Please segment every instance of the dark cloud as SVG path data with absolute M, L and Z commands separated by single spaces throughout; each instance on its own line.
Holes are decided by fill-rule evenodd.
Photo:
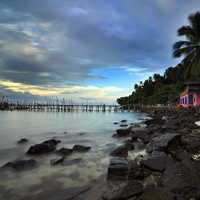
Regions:
M 107 78 L 100 75 L 95 75 L 91 74 L 92 70 L 97 68 L 106 67 L 128 66 L 145 67 L 150 71 L 154 71 L 172 64 L 176 62 L 171 57 L 171 47 L 175 38 L 176 30 L 185 19 L 187 15 L 194 11 L 200 4 L 198 1 L 193 0 L 189 1 L 185 0 L 170 1 L 160 0 L 151 1 L 144 0 L 140 1 L 134 0 L 110 0 L 105 2 L 98 0 L 93 1 L 89 0 L 66 0 L 55 1 L 49 0 L 19 0 L 0 0 L 0 79 L 3 79 L 30 84 L 43 85 L 52 85 L 61 84 L 64 82 L 79 82 L 85 79 L 93 79 L 95 80 Z

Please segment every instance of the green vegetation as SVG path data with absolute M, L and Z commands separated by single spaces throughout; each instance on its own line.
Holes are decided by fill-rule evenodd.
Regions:
M 173 57 L 184 57 L 181 63 L 174 67 L 169 67 L 165 72 L 163 76 L 159 75 L 160 74 L 155 74 L 151 77 L 143 82 L 144 83 L 140 82 L 140 84 L 135 84 L 134 89 L 131 95 L 117 99 L 118 103 L 123 106 L 137 104 L 149 104 L 147 105 L 176 103 L 179 97 L 181 91 L 183 90 L 185 81 L 189 81 L 200 80 L 200 12 L 196 12 L 188 17 L 189 22 L 189 26 L 184 26 L 178 29 L 178 36 L 185 36 L 185 40 L 176 42 L 173 47 Z

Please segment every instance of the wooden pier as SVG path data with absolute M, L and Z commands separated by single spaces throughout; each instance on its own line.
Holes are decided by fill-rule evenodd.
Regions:
M 56 112 L 99 112 L 116 112 L 121 111 L 121 110 L 120 106 L 116 105 L 97 104 L 57 104 L 39 103 L 9 103 L 3 102 L 5 103 L 0 103 L 0 110 L 8 110 L 12 111 L 16 110 L 21 111 L 37 111 Z

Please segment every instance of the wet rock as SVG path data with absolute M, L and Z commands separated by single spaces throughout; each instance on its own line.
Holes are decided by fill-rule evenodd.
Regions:
M 130 130 L 129 128 L 125 129 L 118 129 L 116 130 L 116 134 L 113 135 L 113 137 L 125 137 L 129 136 Z
M 28 142 L 28 139 L 24 138 L 22 138 L 16 143 L 20 144 L 24 144 Z
M 129 161 L 129 167 L 128 176 L 128 180 L 141 179 L 145 178 L 144 177 L 143 169 L 141 167 L 135 160 L 131 160 L 133 161 Z
M 198 190 L 199 192 L 200 176 L 199 170 L 200 164 L 197 162 L 193 162 L 189 161 L 185 162 L 175 162 L 171 159 L 172 160 L 168 160 L 166 169 L 163 174 L 161 178 L 163 187 L 174 193 L 180 197 L 180 199 L 187 199 L 194 198 L 195 200 L 195 195 L 196 197 Z
M 43 144 L 54 145 L 55 146 L 61 142 L 60 140 L 52 139 L 48 140 L 47 140 L 43 142 Z
M 62 164 L 66 166 L 78 164 L 83 160 L 81 158 L 77 158 L 75 159 L 67 160 L 65 159 Z
M 51 145 L 42 143 L 43 144 L 38 144 L 31 146 L 27 152 L 27 154 L 34 155 L 38 155 L 47 153 L 52 152 L 56 149 L 56 146 L 55 145 Z
M 123 123 L 127 122 L 127 120 L 122 120 L 119 122 Z
M 150 135 L 149 137 L 150 131 L 148 129 L 144 128 L 132 128 L 131 131 L 131 136 L 133 141 L 137 140 L 138 138 L 142 140 L 144 144 L 147 144 L 150 140 Z
M 193 153 L 193 154 L 198 152 L 199 150 L 200 152 L 200 134 L 198 133 L 191 133 L 193 131 L 191 131 L 190 130 L 190 134 L 185 135 L 181 136 L 181 142 L 183 146 L 188 152 Z
M 64 161 L 65 159 L 64 155 L 63 157 L 55 159 L 52 159 L 50 162 L 51 165 L 55 165 L 62 164 Z
M 143 190 L 143 188 L 142 184 L 136 181 L 129 181 L 128 183 L 122 184 L 116 184 L 109 187 L 108 188 L 105 192 L 103 196 L 103 200 L 124 200 L 129 199 L 133 197 L 135 197 L 142 194 Z
M 131 151 L 135 149 L 135 146 L 132 141 L 128 139 L 129 140 L 126 140 L 124 145 L 128 151 Z
M 127 148 L 123 145 L 124 146 L 121 146 L 117 148 L 110 153 L 111 156 L 116 157 L 128 157 L 128 152 Z
M 29 169 L 35 167 L 37 163 L 34 159 L 30 159 L 28 160 L 18 160 L 11 162 L 9 162 L 2 166 L 2 168 L 7 169 L 8 169 L 11 168 L 9 169 L 20 170 Z
M 108 169 L 107 179 L 110 180 L 127 180 L 128 176 L 129 166 L 128 160 L 124 158 L 120 158 L 116 157 L 110 160 L 110 163 Z
M 90 146 L 76 145 L 73 146 L 73 151 L 80 152 L 86 152 L 90 150 L 92 148 Z
M 127 124 L 121 124 L 120 127 L 127 127 L 129 125 Z
M 153 124 L 157 124 L 161 125 L 165 123 L 165 120 L 164 120 L 160 118 L 156 118 L 158 117 L 151 119 L 145 121 L 144 123 L 148 126 Z
M 145 188 L 144 191 L 143 195 L 142 196 L 142 200 L 174 200 L 174 195 L 170 192 L 165 189 L 160 187 L 149 186 Z
M 151 142 L 148 146 L 148 151 L 165 151 L 171 146 L 175 144 L 179 143 L 180 139 L 180 135 L 178 134 L 166 133 L 166 134 L 158 136 L 153 138 Z
M 34 155 L 38 155 L 47 153 L 52 152 L 56 150 L 56 145 L 61 142 L 58 140 L 52 139 L 50 140 L 44 141 L 43 143 L 39 144 L 33 145 L 28 149 L 27 154 Z
M 67 156 L 72 154 L 73 150 L 71 149 L 66 148 L 62 148 L 58 150 L 57 149 L 57 153 L 59 153 L 59 154 Z
M 146 160 L 142 160 L 144 161 L 142 163 L 144 167 L 153 171 L 163 172 L 165 170 L 166 164 L 166 156 L 162 156 L 158 157 L 153 157 Z

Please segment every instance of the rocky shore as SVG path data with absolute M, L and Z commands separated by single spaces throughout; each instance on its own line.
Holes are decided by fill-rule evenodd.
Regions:
M 77 199 L 98 200 L 194 200 L 200 200 L 200 127 L 196 123 L 200 118 L 200 114 L 189 109 L 187 110 L 179 110 L 173 113 L 169 112 L 164 115 L 159 113 L 150 113 L 151 118 L 143 122 L 145 126 L 138 125 L 123 129 L 118 129 L 113 137 L 123 140 L 123 145 L 111 152 L 111 157 L 107 175 L 102 179 L 98 181 L 96 185 L 83 196 Z M 128 155 L 138 143 L 142 144 L 146 151 L 146 155 L 139 155 L 134 159 L 130 159 Z
M 62 196 L 61 200 L 69 200 L 73 199 L 78 200 L 200 200 L 200 127 L 198 122 L 200 119 L 200 113 L 190 109 L 185 109 L 171 112 L 153 112 L 149 113 L 149 119 L 144 120 L 140 123 L 136 124 L 130 124 L 125 120 L 113 123 L 120 128 L 112 135 L 115 139 L 121 141 L 122 144 L 110 152 L 110 161 L 106 174 L 82 188 L 73 189 L 65 188 L 71 192 Z M 17 171 L 31 169 L 38 166 L 37 157 L 40 155 L 54 153 L 58 158 L 51 160 L 49 164 L 53 166 L 58 165 L 65 166 L 80 163 L 80 159 L 69 159 L 70 154 L 78 153 L 82 153 L 90 151 L 91 147 L 87 146 L 75 145 L 70 149 L 64 147 L 58 148 L 57 146 L 62 141 L 54 139 L 50 139 L 40 143 L 29 146 L 26 155 L 31 158 L 9 162 L 1 167 L 5 170 L 13 170 Z M 18 145 L 22 145 L 29 142 L 25 137 L 18 141 Z M 133 154 L 135 155 L 138 149 L 142 152 L 133 157 L 129 156 Z

